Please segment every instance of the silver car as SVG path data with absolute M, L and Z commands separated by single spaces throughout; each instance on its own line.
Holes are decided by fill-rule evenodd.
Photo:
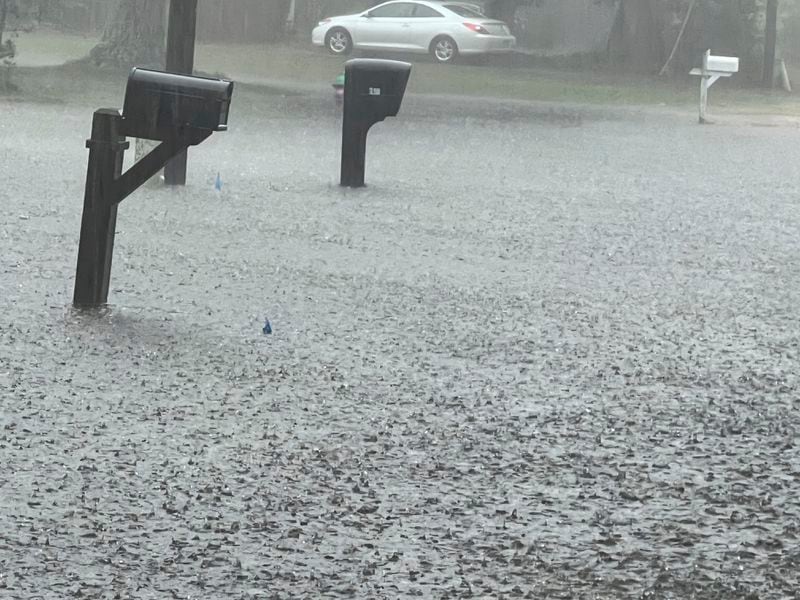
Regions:
M 482 14 L 477 6 L 461 2 L 409 0 L 398 0 L 384 3 L 358 14 L 328 18 L 321 21 L 312 33 L 312 44 L 326 47 L 332 54 L 345 55 L 356 49 L 421 53 L 430 53 L 439 63 L 451 63 L 460 55 L 471 56 L 512 51 L 516 45 L 516 40 L 505 23 L 491 19 Z

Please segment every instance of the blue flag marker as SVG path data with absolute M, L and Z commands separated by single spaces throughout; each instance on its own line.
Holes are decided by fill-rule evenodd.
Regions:
M 221 177 L 219 171 L 216 177 L 214 186 L 216 191 L 221 191 L 222 187 L 222 182 Z
M 265 322 L 263 329 L 263 334 L 268 335 L 272 334 L 272 328 L 269 319 L 266 319 Z

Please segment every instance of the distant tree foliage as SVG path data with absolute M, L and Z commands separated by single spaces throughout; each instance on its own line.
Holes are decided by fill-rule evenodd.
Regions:
M 29 31 L 38 19 L 38 13 L 36 9 L 40 0 L 0 0 L 0 60 L 9 63 L 16 53 L 16 47 L 13 38 L 23 31 Z
M 356 13 L 367 9 L 380 2 L 373 0 L 296 0 L 296 10 L 295 21 L 300 31 L 308 31 L 314 27 L 322 18 L 342 14 Z
M 515 22 L 517 10 L 524 6 L 529 6 L 537 4 L 541 4 L 544 0 L 485 0 L 484 6 L 487 16 L 501 20 L 509 24 L 513 24 Z
M 13 41 L 9 39 L 4 40 L 9 15 L 12 10 L 16 11 L 16 3 L 11 0 L 0 0 L 0 94 L 9 91 L 13 88 L 11 81 L 11 76 L 10 72 L 13 65 L 13 60 L 16 50 Z
M 101 40 L 90 52 L 90 57 L 95 64 L 122 67 L 128 67 L 134 65 L 160 67 L 164 67 L 166 0 L 119 0 L 106 27 Z
M 743 75 L 758 79 L 763 62 L 764 46 L 764 17 L 767 0 L 698 0 L 671 65 L 673 72 L 682 73 L 699 63 L 702 52 L 709 48 L 721 54 L 732 54 L 741 57 Z M 663 66 L 675 43 L 692 0 L 584 0 L 598 4 L 604 3 L 616 9 L 616 18 L 609 37 L 606 59 L 610 65 L 623 68 L 627 71 L 655 73 Z M 519 10 L 526 9 L 532 20 L 536 18 L 536 7 L 562 0 L 483 0 L 486 13 L 510 24 L 513 30 L 518 25 Z M 800 31 L 800 9 L 798 0 L 783 0 L 779 21 L 786 31 Z M 783 40 L 791 43 L 792 37 L 784 33 Z M 797 50 L 800 55 L 800 42 L 796 42 Z
M 235 0 L 201 0 L 198 5 L 198 36 L 200 40 L 215 41 L 274 42 L 284 37 L 290 6 L 290 0 Z
M 35 0 L 37 5 L 37 19 L 41 22 L 45 22 L 52 25 L 56 25 L 65 30 L 74 30 L 86 32 L 102 31 L 108 21 L 111 11 L 116 8 L 117 0 Z
M 11 39 L 4 39 L 10 18 L 18 17 L 19 13 L 19 6 L 16 0 L 0 0 L 0 60 L 10 60 L 15 54 L 15 45 Z
M 92 52 L 92 59 L 101 64 L 129 65 L 134 63 L 158 65 L 162 62 L 164 39 L 164 12 L 167 0 L 0 0 L 0 61 L 14 53 L 13 34 L 39 20 L 64 29 L 88 32 L 103 31 L 102 41 Z M 697 4 L 671 63 L 671 71 L 680 75 L 699 63 L 699 57 L 706 48 L 741 57 L 743 74 L 758 80 L 764 63 L 764 19 L 766 0 L 697 0 Z M 608 38 L 606 55 L 596 57 L 627 71 L 658 73 L 672 51 L 691 0 L 581 0 L 587 3 L 604 4 L 617 16 Z M 199 0 L 198 37 L 199 41 L 262 43 L 280 41 L 285 36 L 290 0 Z M 536 21 L 540 7 L 557 4 L 565 0 L 464 0 L 482 5 L 489 15 L 507 22 L 518 35 L 521 44 L 538 48 L 536 34 L 524 25 Z M 357 12 L 378 4 L 381 0 L 295 0 L 294 26 L 299 36 L 305 36 L 323 17 Z M 800 57 L 800 0 L 783 0 L 780 4 L 779 53 Z M 581 2 L 573 2 L 578 10 Z M 596 26 L 608 27 L 608 22 Z
M 29 18 L 30 0 L 0 0 L 0 92 L 9 92 L 17 89 L 11 80 L 11 76 L 17 49 L 13 39 L 19 31 L 29 26 Z
M 764 19 L 766 0 L 699 0 L 690 20 L 673 66 L 676 72 L 681 73 L 698 64 L 703 51 L 710 48 L 719 54 L 728 54 L 740 57 L 742 74 L 756 80 L 760 76 L 764 50 Z M 609 58 L 612 63 L 635 71 L 656 72 L 665 61 L 678 35 L 691 0 L 619 0 L 617 20 L 609 41 Z
M 782 2 L 780 6 L 781 10 L 779 21 L 782 26 L 780 42 L 781 48 L 785 54 L 797 60 L 800 60 L 800 1 Z

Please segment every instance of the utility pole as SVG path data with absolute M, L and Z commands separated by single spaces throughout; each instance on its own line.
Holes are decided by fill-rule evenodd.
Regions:
M 197 0 L 170 0 L 169 7 L 166 60 L 166 68 L 168 72 L 192 75 L 194 66 L 197 14 Z M 166 165 L 164 173 L 166 185 L 185 185 L 187 168 L 187 150 L 179 154 Z
M 762 85 L 769 89 L 773 88 L 775 77 L 775 68 L 776 54 L 777 34 L 778 0 L 768 0 L 767 4 L 766 13 L 765 42 L 764 61 L 763 78 Z

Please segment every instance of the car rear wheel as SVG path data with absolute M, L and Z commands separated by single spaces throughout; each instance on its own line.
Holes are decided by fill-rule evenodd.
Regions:
M 430 51 L 435 61 L 441 64 L 445 64 L 455 62 L 459 53 L 457 44 L 452 38 L 445 36 L 441 36 L 434 39 L 431 44 Z
M 353 44 L 351 36 L 346 30 L 339 28 L 328 31 L 326 38 L 326 47 L 328 48 L 329 52 L 335 55 L 346 55 L 351 53 L 353 48 Z

